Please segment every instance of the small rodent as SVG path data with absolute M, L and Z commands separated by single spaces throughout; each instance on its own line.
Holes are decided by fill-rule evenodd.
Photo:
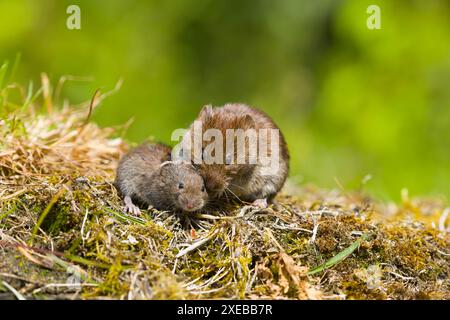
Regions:
M 266 207 L 268 201 L 272 201 L 275 196 L 282 187 L 287 177 L 289 169 L 289 154 L 285 140 L 280 130 L 270 117 L 261 111 L 243 104 L 227 104 L 221 107 L 204 106 L 197 119 L 202 123 L 202 137 L 207 129 L 217 129 L 222 133 L 223 141 L 223 158 L 221 163 L 208 164 L 204 162 L 195 165 L 203 178 L 209 195 L 212 199 L 233 197 L 246 202 L 252 202 L 256 205 Z M 239 164 L 236 160 L 238 151 L 242 151 L 248 156 L 250 148 L 257 148 L 246 140 L 244 150 L 235 150 L 235 154 L 226 154 L 225 147 L 227 143 L 227 129 L 253 129 L 258 135 L 261 129 L 277 129 L 279 134 L 278 143 L 278 149 L 272 148 L 269 144 L 268 149 L 269 156 L 275 150 L 279 152 L 277 169 L 268 174 L 264 169 L 268 165 L 260 162 Z M 194 138 L 194 122 L 184 136 Z M 202 139 L 202 152 L 212 142 Z M 188 152 L 193 154 L 193 148 Z M 237 146 L 235 137 L 234 145 Z
M 207 202 L 208 195 L 206 191 L 203 179 L 190 163 L 178 161 L 171 161 L 171 148 L 163 144 L 159 143 L 157 144 L 143 144 L 128 152 L 120 161 L 117 170 L 115 185 L 119 192 L 124 196 L 125 208 L 129 213 L 139 214 L 140 210 L 133 202 L 153 207 L 159 210 L 168 210 L 192 212 L 202 209 Z

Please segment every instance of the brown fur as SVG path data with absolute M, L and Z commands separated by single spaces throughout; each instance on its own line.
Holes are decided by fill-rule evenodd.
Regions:
M 253 201 L 259 199 L 266 199 L 271 200 L 282 187 L 287 177 L 289 169 L 289 154 L 284 137 L 280 130 L 279 146 L 280 144 L 279 169 L 276 174 L 268 176 L 259 174 L 262 166 L 260 163 L 252 164 L 225 164 L 226 159 L 223 159 L 223 164 L 201 164 L 197 165 L 200 173 L 203 177 L 209 194 L 212 198 L 220 198 L 231 196 L 243 201 Z M 217 129 L 221 131 L 224 138 L 224 149 L 226 144 L 226 129 L 264 129 L 279 129 L 272 119 L 263 112 L 243 104 L 228 104 L 224 106 L 213 108 L 210 106 L 205 106 L 201 111 L 198 118 L 202 123 L 202 131 L 204 132 L 209 129 Z M 248 139 L 246 139 L 245 152 L 248 160 L 249 148 L 254 147 L 248 145 Z M 192 125 L 187 135 L 193 137 L 194 134 Z M 204 141 L 202 147 L 205 148 L 210 142 Z M 270 155 L 272 151 L 269 147 L 268 154 Z M 223 151 L 224 157 L 226 157 L 225 150 Z M 235 147 L 237 146 L 235 139 Z
M 150 205 L 160 210 L 172 210 L 193 211 L 201 209 L 207 202 L 207 193 L 204 187 L 204 183 L 202 178 L 191 164 L 179 162 L 165 162 L 170 160 L 171 148 L 162 144 L 143 144 L 132 150 L 122 158 L 118 166 L 115 184 L 117 188 L 124 197 L 128 196 L 135 201 L 141 204 Z M 178 187 L 181 182 L 185 186 L 181 189 Z M 193 208 L 188 208 L 189 204 Z

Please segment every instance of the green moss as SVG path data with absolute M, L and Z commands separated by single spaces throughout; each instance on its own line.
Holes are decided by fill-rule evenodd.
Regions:
M 91 292 L 85 294 L 85 297 L 93 297 L 97 295 L 105 295 L 115 297 L 120 297 L 120 295 L 128 290 L 128 285 L 124 283 L 120 280 L 120 276 L 124 269 L 122 266 L 120 257 L 117 257 L 115 263 L 107 270 L 103 276 L 103 281 Z
M 71 214 L 70 210 L 68 210 L 66 206 L 55 205 L 50 211 L 44 220 L 41 226 L 43 230 L 47 232 L 51 235 L 55 235 L 61 232 L 65 232 L 69 230 L 77 224 L 73 221 L 71 221 Z

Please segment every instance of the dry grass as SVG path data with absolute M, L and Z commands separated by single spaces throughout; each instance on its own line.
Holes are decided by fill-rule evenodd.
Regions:
M 247 206 L 234 205 L 223 212 L 206 212 L 193 217 L 178 216 L 171 213 L 145 210 L 140 218 L 122 213 L 122 204 L 112 184 L 116 163 L 128 147 L 121 137 L 121 128 L 103 128 L 86 121 L 89 104 L 77 107 L 57 107 L 53 102 L 52 89 L 44 74 L 43 88 L 35 95 L 24 95 L 24 101 L 15 105 L 7 99 L 8 92 L 17 88 L 13 85 L 2 89 L 2 116 L 0 133 L 0 298 L 34 298 L 99 299 L 103 298 L 136 299 L 236 298 L 319 299 L 450 299 L 450 243 L 445 199 L 410 199 L 405 191 L 401 204 L 382 204 L 360 193 L 320 190 L 310 187 L 299 188 L 288 184 L 275 206 L 262 210 Z M 99 96 L 94 106 L 105 96 Z

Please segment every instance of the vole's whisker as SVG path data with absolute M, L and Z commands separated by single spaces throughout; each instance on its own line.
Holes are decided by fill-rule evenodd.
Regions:
M 234 184 L 230 182 L 229 181 L 229 185 L 240 189 L 245 191 L 246 189 L 243 187 L 236 184 Z
M 226 191 L 227 191 L 226 188 L 224 193 L 224 194 L 227 200 L 228 203 L 229 201 L 229 200 L 227 192 Z
M 233 192 L 227 187 L 225 189 L 225 195 L 227 191 L 228 192 L 229 192 L 240 201 L 242 202 L 242 200 Z

